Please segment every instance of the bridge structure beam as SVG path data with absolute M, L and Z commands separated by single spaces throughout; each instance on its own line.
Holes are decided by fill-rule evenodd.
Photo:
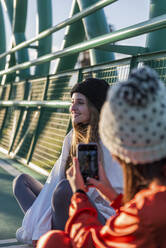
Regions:
M 147 47 L 149 52 L 152 52 L 164 50 L 166 49 L 166 28 L 163 29 L 154 31 L 150 33 L 147 35 L 146 46 Z M 150 6 L 149 17 L 150 19 L 161 15 L 166 14 L 166 1 L 164 0 L 157 0 L 159 1 L 154 0 L 150 0 Z

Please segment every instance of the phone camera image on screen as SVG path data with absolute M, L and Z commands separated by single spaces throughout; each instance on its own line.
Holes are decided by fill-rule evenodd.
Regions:
M 78 152 L 78 158 L 80 166 L 80 170 L 84 180 L 86 183 L 86 179 L 87 177 L 91 177 L 97 179 L 98 179 L 98 157 L 97 144 L 93 143 L 88 143 L 90 144 L 80 144 L 78 145 L 78 149 L 77 154 Z

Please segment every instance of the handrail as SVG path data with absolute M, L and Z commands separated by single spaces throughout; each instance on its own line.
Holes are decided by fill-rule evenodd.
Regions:
M 68 101 L 54 101 L 56 100 L 48 101 L 19 101 L 13 100 L 15 101 L 10 100 L 8 101 L 0 101 L 0 108 L 3 107 L 22 107 L 33 108 L 38 107 L 55 108 L 61 108 L 68 109 L 71 103 Z
M 70 18 L 67 18 L 67 19 L 52 27 L 42 32 L 35 37 L 27 41 L 21 43 L 16 46 L 9 51 L 8 51 L 4 53 L 0 54 L 0 59 L 1 59 L 6 56 L 23 48 L 26 47 L 32 43 L 46 37 L 47 36 L 67 26 L 68 25 L 70 25 L 83 18 L 110 4 L 118 0 L 102 0 L 92 5 L 79 13 L 78 13 L 74 15 Z
M 134 37 L 163 28 L 166 28 L 166 14 L 160 16 L 152 18 L 150 20 L 139 23 L 119 30 L 114 32 L 97 37 L 87 41 L 73 45 L 62 50 L 57 52 L 54 52 L 50 54 L 42 56 L 37 59 L 19 64 L 8 69 L 0 71 L 0 76 L 7 74 L 9 74 L 18 70 L 20 70 L 28 68 L 28 67 L 36 65 L 47 62 L 51 60 L 80 52 L 100 46 L 106 44 Z

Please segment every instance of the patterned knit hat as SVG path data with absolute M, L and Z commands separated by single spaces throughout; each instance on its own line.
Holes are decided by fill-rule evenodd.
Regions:
M 166 158 L 166 88 L 163 82 L 160 81 L 158 75 L 153 69 L 144 66 L 138 69 L 134 69 L 127 80 L 116 85 L 111 88 L 108 93 L 107 100 L 102 109 L 101 114 L 101 118 L 99 127 L 100 129 L 100 134 L 103 142 L 111 152 L 112 154 L 117 156 L 127 163 L 139 164 L 143 164 L 157 161 L 163 158 Z
M 89 78 L 84 81 L 75 85 L 71 90 L 71 96 L 75 93 L 77 92 L 82 94 L 86 96 L 88 99 L 98 110 L 100 112 L 102 106 L 106 98 L 108 87 L 109 89 L 109 85 L 105 80 L 94 78 Z

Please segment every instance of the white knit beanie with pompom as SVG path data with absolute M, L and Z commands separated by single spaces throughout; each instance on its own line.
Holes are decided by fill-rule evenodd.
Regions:
M 101 139 L 108 149 L 111 151 L 112 155 L 116 155 L 127 163 L 139 164 L 143 164 L 157 161 L 163 158 L 166 158 L 166 88 L 163 82 L 159 78 L 156 72 L 152 69 L 146 66 L 132 70 L 128 80 L 118 83 L 109 90 L 106 101 L 102 109 L 101 114 L 99 127 Z

